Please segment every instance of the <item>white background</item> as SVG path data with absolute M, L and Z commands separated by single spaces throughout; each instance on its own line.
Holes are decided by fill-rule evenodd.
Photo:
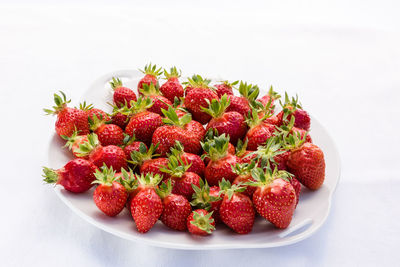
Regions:
M 95 1 L 83 4 L 76 0 L 55 5 L 51 1 L 11 3 L 0 3 L 0 107 L 1 111 L 0 152 L 1 175 L 0 200 L 1 205 L 0 242 L 1 266 L 170 266 L 248 266 L 252 265 L 277 266 L 395 266 L 399 264 L 400 218 L 399 142 L 400 52 L 400 5 L 394 1 L 279 1 L 273 3 L 246 1 L 240 4 L 233 1 L 210 2 L 206 1 L 185 2 L 165 1 L 135 3 Z M 315 235 L 304 241 L 287 247 L 268 249 L 209 251 L 182 251 L 150 247 L 126 241 L 95 228 L 71 212 L 41 180 L 41 166 L 47 164 L 48 143 L 53 132 L 55 118 L 44 116 L 41 109 L 52 104 L 52 93 L 61 89 L 77 104 L 81 95 L 97 77 L 113 70 L 141 68 L 150 61 L 167 67 L 175 65 L 183 69 L 185 74 L 200 73 L 206 76 L 221 76 L 227 79 L 241 79 L 257 83 L 264 88 L 272 83 L 279 92 L 298 93 L 305 108 L 324 124 L 336 141 L 342 160 L 342 177 L 334 197 L 332 210 L 327 222 Z

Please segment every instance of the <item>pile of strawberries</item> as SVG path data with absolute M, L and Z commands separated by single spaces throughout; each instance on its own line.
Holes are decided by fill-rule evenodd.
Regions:
M 55 106 L 51 109 L 45 109 L 46 114 L 57 114 L 56 133 L 66 141 L 65 146 L 71 151 L 75 158 L 59 169 L 44 168 L 44 182 L 62 185 L 69 192 L 82 193 L 96 185 L 93 195 L 94 204 L 107 216 L 117 216 L 125 207 L 129 210 L 139 233 L 147 233 L 159 219 L 169 228 L 198 235 L 212 234 L 218 224 L 224 223 L 236 233 L 245 234 L 251 232 L 257 213 L 278 228 L 285 228 L 289 226 L 299 200 L 301 185 L 315 191 L 323 184 L 325 176 L 325 164 L 323 151 L 313 143 L 309 134 L 310 116 L 300 105 L 296 96 L 291 98 L 285 93 L 285 99 L 279 102 L 283 109 L 275 115 L 275 103 L 280 96 L 271 88 L 266 95 L 259 97 L 259 86 L 243 82 L 232 82 L 224 81 L 211 86 L 209 80 L 195 74 L 185 82 L 180 82 L 180 72 L 174 67 L 167 71 L 150 64 L 141 71 L 145 74 L 138 84 L 137 95 L 132 89 L 124 87 L 120 79 L 114 77 L 110 83 L 113 93 L 113 110 L 110 114 L 83 102 L 78 108 L 72 108 L 64 93 L 54 95 Z M 240 96 L 233 95 L 233 89 L 238 89 Z M 161 74 L 166 81 L 160 86 Z

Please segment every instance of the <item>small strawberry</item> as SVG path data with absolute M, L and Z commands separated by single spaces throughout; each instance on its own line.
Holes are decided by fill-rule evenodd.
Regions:
M 221 194 L 224 194 L 222 202 L 219 210 L 222 221 L 230 228 L 237 233 L 242 234 L 246 234 L 251 232 L 254 222 L 255 217 L 255 213 L 252 202 L 249 197 L 241 193 L 245 188 L 235 185 L 231 185 L 230 182 L 223 179 L 220 183 L 219 187 L 221 188 Z
M 43 166 L 43 175 L 45 183 L 60 184 L 67 190 L 74 193 L 80 193 L 84 192 L 88 190 L 92 187 L 92 183 L 95 179 L 94 173 L 98 169 L 95 165 L 87 160 L 78 158 L 70 161 L 63 167 L 57 170 L 51 169 Z
M 129 159 L 131 158 L 131 153 L 134 151 L 136 151 L 141 152 L 141 146 L 145 147 L 142 150 L 146 152 L 148 148 L 147 147 L 144 143 L 139 141 L 135 141 L 136 139 L 134 135 L 132 137 L 126 134 L 124 134 L 123 146 L 123 150 L 128 160 Z
M 232 184 L 240 186 L 240 185 L 244 185 L 245 189 L 242 193 L 246 195 L 251 199 L 253 194 L 256 189 L 256 187 L 249 185 L 246 184 L 246 183 L 254 181 L 251 175 L 251 171 L 255 168 L 255 161 L 250 162 L 252 163 L 244 163 L 240 164 L 238 163 L 234 166 L 232 166 L 233 172 L 238 175 L 237 176 L 234 180 Z
M 186 164 L 191 166 L 186 170 L 189 172 L 193 172 L 197 174 L 202 177 L 204 175 L 205 165 L 200 156 L 199 155 L 186 152 L 184 152 L 184 148 L 182 144 L 178 141 L 177 140 L 175 146 L 171 148 L 171 154 L 178 158 L 179 160 L 179 158 Z
M 138 192 L 133 199 L 131 203 L 131 213 L 136 225 L 137 229 L 140 233 L 145 233 L 149 231 L 159 219 L 163 211 L 163 204 L 161 199 L 158 195 L 155 190 L 156 187 L 160 182 L 162 178 L 158 175 L 149 174 L 143 175 L 136 175 L 139 182 L 139 188 Z
M 254 169 L 252 172 L 252 176 L 255 182 L 249 183 L 257 188 L 253 195 L 253 203 L 258 213 L 277 227 L 283 229 L 288 227 L 292 219 L 296 205 L 296 193 L 289 180 L 292 175 L 285 171 L 279 171 L 275 168 L 273 172 L 268 166 L 265 171 L 260 168 Z
M 163 223 L 168 227 L 175 230 L 183 231 L 187 229 L 187 217 L 191 214 L 192 210 L 189 202 L 186 198 L 181 195 L 176 194 L 172 193 L 172 188 L 171 181 L 169 179 L 167 183 L 163 182 L 160 187 L 156 191 L 161 198 L 163 203 L 163 211 L 160 218 Z
M 176 67 L 172 67 L 168 73 L 167 70 L 164 70 L 164 75 L 167 80 L 160 88 L 161 93 L 172 103 L 174 102 L 175 98 L 175 97 L 180 98 L 184 96 L 184 90 L 182 86 L 179 81 L 179 77 L 181 76 L 181 71 L 178 71 Z
M 78 150 L 81 143 L 82 144 L 88 141 L 88 139 L 87 135 L 79 135 L 78 131 L 74 131 L 72 135 L 70 136 L 61 135 L 62 138 L 67 141 L 65 145 L 62 147 L 67 147 L 73 154 L 75 157 L 80 158 Z
M 191 205 L 197 208 L 204 209 L 213 212 L 213 216 L 216 223 L 222 222 L 219 215 L 219 209 L 223 199 L 219 196 L 220 188 L 216 186 L 209 187 L 207 181 L 203 182 L 200 178 L 199 185 L 200 186 L 192 185 L 194 192 L 192 198 Z
M 152 100 L 153 104 L 148 110 L 152 112 L 156 113 L 160 115 L 163 115 L 162 110 L 163 109 L 167 110 L 169 106 L 171 106 L 173 102 L 172 102 L 162 95 L 158 87 L 153 84 L 147 85 L 148 84 L 143 84 L 143 89 L 140 90 L 141 94 L 148 97 Z
M 92 116 L 94 117 L 88 119 L 90 127 L 90 130 L 97 134 L 98 138 L 100 142 L 103 146 L 111 145 L 115 145 L 118 146 L 123 144 L 124 136 L 124 131 L 118 126 L 114 124 L 111 124 L 110 121 L 106 121 L 101 114 L 99 118 L 95 115 Z
M 294 126 L 301 129 L 308 131 L 310 128 L 310 124 L 311 120 L 309 114 L 304 110 L 303 110 L 301 105 L 298 101 L 298 97 L 294 98 L 293 96 L 291 100 L 290 100 L 287 93 L 285 93 L 285 101 L 284 103 L 280 102 L 280 103 L 282 107 L 282 111 L 278 113 L 279 125 L 286 124 L 290 121 L 292 116 L 296 117 L 295 118 L 295 121 Z
M 256 110 L 252 108 L 252 111 L 249 117 L 247 117 L 246 121 L 249 127 L 248 131 L 245 138 L 248 138 L 248 143 L 247 148 L 253 151 L 257 150 L 258 146 L 263 145 L 269 139 L 274 136 L 275 132 L 275 126 L 273 125 L 262 123 L 270 114 L 266 114 L 263 118 L 259 118 Z
M 202 107 L 208 107 L 208 103 L 206 101 L 207 98 L 210 102 L 213 99 L 218 99 L 218 95 L 213 91 L 209 85 L 210 80 L 204 79 L 199 75 L 193 75 L 193 77 L 188 79 L 188 82 L 191 89 L 186 91 L 186 95 L 184 103 L 186 108 L 190 111 L 194 119 L 202 124 L 206 124 L 212 117 L 206 113 L 202 109 Z
M 227 95 L 223 95 L 220 100 L 214 99 L 210 102 L 207 98 L 206 101 L 209 105 L 208 108 L 202 108 L 203 111 L 212 116 L 212 118 L 207 125 L 206 131 L 211 128 L 217 129 L 218 133 L 223 134 L 229 135 L 231 140 L 232 144 L 236 145 L 238 140 L 244 137 L 247 131 L 247 126 L 245 122 L 245 118 L 239 113 L 235 111 L 226 112 L 227 107 L 229 106 L 230 102 L 227 98 Z
M 54 93 L 54 98 L 55 106 L 53 106 L 53 110 L 51 109 L 44 109 L 46 115 L 57 115 L 57 120 L 55 124 L 55 128 L 56 132 L 60 137 L 62 135 L 67 136 L 71 136 L 75 131 L 79 131 L 80 135 L 84 135 L 89 133 L 89 127 L 87 119 L 87 115 L 85 111 L 75 108 L 71 108 L 66 105 L 72 100 L 66 100 L 66 95 L 60 91 L 61 96 Z
M 216 89 L 217 96 L 221 98 L 224 94 L 230 95 L 234 95 L 232 90 L 233 86 L 237 85 L 239 81 L 236 81 L 231 83 L 228 81 L 222 81 L 221 84 L 218 84 L 214 86 Z
M 136 101 L 137 99 L 136 95 L 132 89 L 123 86 L 122 81 L 118 78 L 113 77 L 111 82 L 110 83 L 111 87 L 114 91 L 113 96 L 113 100 L 116 105 L 116 106 L 120 107 L 126 104 L 129 108 L 130 106 L 130 102 L 132 101 Z
M 261 103 L 264 107 L 270 109 L 270 113 L 274 113 L 274 101 L 280 98 L 280 95 L 276 92 L 274 91 L 272 86 L 271 86 L 268 92 L 269 93 L 265 95 L 259 99 L 256 100 Z
M 192 234 L 196 235 L 205 236 L 211 234 L 215 229 L 215 222 L 212 216 L 212 212 L 210 213 L 203 209 L 197 209 L 191 213 L 187 219 L 187 225 L 188 231 Z
M 85 111 L 88 117 L 88 119 L 93 119 L 93 116 L 96 115 L 98 119 L 99 118 L 102 117 L 105 121 L 109 121 L 110 119 L 110 118 L 107 113 L 100 109 L 96 108 L 94 108 L 93 104 L 90 104 L 88 105 L 85 100 L 84 102 L 79 104 L 79 109 Z
M 162 68 L 159 68 L 157 69 L 156 65 L 152 65 L 151 63 L 144 67 L 144 70 L 140 70 L 141 72 L 145 74 L 145 76 L 139 81 L 137 89 L 140 95 L 140 90 L 143 89 L 143 85 L 145 84 L 149 86 L 151 84 L 156 85 L 154 86 L 158 85 L 158 78 L 162 73 Z
M 94 192 L 93 197 L 94 201 L 96 205 L 102 212 L 111 217 L 118 215 L 123 209 L 126 203 L 128 197 L 127 190 L 117 181 L 116 172 L 112 168 L 108 168 L 104 164 L 102 171 L 97 170 L 95 174 L 96 180 L 91 183 L 95 184 L 99 184 Z
M 251 112 L 251 105 L 256 99 L 259 93 L 259 89 L 257 85 L 248 84 L 241 81 L 239 87 L 239 92 L 241 96 L 236 96 L 234 95 L 228 96 L 230 103 L 229 108 L 228 106 L 227 111 L 235 111 L 241 114 L 245 117 L 249 115 L 249 112 Z

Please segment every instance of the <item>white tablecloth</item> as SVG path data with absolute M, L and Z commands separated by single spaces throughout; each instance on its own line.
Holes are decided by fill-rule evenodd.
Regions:
M 252 266 L 398 266 L 400 261 L 398 249 L 400 230 L 399 134 L 400 60 L 399 4 L 394 1 L 336 1 L 330 5 L 325 1 L 280 1 L 276 3 L 259 3 L 250 1 L 240 4 L 224 1 L 217 4 L 210 2 L 181 3 L 171 1 L 136 4 L 120 1 L 112 4 L 99 1 L 84 4 L 74 1 L 54 6 L 44 1 L 36 4 L 26 1 L 17 5 L 10 2 L 0 4 L 0 107 L 1 111 L 0 152 L 1 176 L 0 199 L 1 203 L 0 244 L 1 266 Z M 54 118 L 43 116 L 42 108 L 51 105 L 51 93 L 61 89 L 77 103 L 82 92 L 99 76 L 112 70 L 141 68 L 150 61 L 165 66 L 177 65 L 188 74 L 196 73 L 254 82 L 265 88 L 272 83 L 279 92 L 299 93 L 303 106 L 326 126 L 336 141 L 342 158 L 342 177 L 334 198 L 332 211 L 325 225 L 312 237 L 295 245 L 271 249 L 207 251 L 184 251 L 149 247 L 124 240 L 99 230 L 73 214 L 41 180 L 41 166 L 47 164 L 47 147 L 54 125 Z

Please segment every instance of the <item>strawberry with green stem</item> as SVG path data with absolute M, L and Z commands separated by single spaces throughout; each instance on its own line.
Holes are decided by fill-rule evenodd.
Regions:
M 122 168 L 120 173 L 116 173 L 116 177 L 117 177 L 119 182 L 123 185 L 126 190 L 128 195 L 126 203 L 126 206 L 130 212 L 131 203 L 133 199 L 140 190 L 139 185 L 139 183 L 137 177 L 130 168 L 126 170 Z
M 246 183 L 254 181 L 251 175 L 251 171 L 255 168 L 255 161 L 250 162 L 252 163 L 243 163 L 239 164 L 238 162 L 235 166 L 232 166 L 233 172 L 238 175 L 237 176 L 234 180 L 232 184 L 240 186 L 241 185 L 245 187 L 245 189 L 242 193 L 246 195 L 251 198 L 253 194 L 256 189 L 256 187 L 250 185 L 246 185 Z
M 245 117 L 249 115 L 249 112 L 251 112 L 251 106 L 254 101 L 255 101 L 259 94 L 259 89 L 257 85 L 247 84 L 247 82 L 245 82 L 241 81 L 239 85 L 239 92 L 241 96 L 229 95 L 228 97 L 230 101 L 230 104 L 226 111 L 235 111 L 241 114 Z
M 277 127 L 276 135 L 283 136 L 288 136 L 289 134 L 293 134 L 293 133 L 297 135 L 300 134 L 300 136 L 301 140 L 304 136 L 306 138 L 306 142 L 308 142 L 312 143 L 312 139 L 310 135 L 307 133 L 309 132 L 300 128 L 295 127 L 295 116 L 291 116 L 290 120 L 285 122 L 287 123 L 285 124 L 280 125 L 280 127 Z
M 73 154 L 75 157 L 80 158 L 78 150 L 81 143 L 82 144 L 88 141 L 88 139 L 87 135 L 79 135 L 79 133 L 78 131 L 74 131 L 71 136 L 69 136 L 61 135 L 61 136 L 66 142 L 64 146 L 62 147 L 65 147 L 69 149 Z M 84 157 L 82 158 L 86 158 L 88 157 Z
M 253 152 L 254 151 L 247 150 L 248 139 L 245 139 L 244 142 L 242 140 L 238 140 L 237 147 L 236 145 L 235 155 L 239 158 L 241 163 L 251 163 L 255 157 L 256 156 L 252 154 Z
M 132 105 L 130 104 L 128 108 L 128 104 L 121 105 L 119 108 L 118 106 L 114 104 L 108 103 L 112 108 L 113 110 L 111 114 L 111 120 L 113 124 L 118 125 L 121 129 L 125 130 L 126 127 L 132 114 L 131 110 L 129 108 Z
M 210 142 L 212 143 L 214 138 L 219 136 L 218 131 L 217 129 L 210 128 L 205 134 L 203 139 L 203 143 Z M 236 150 L 234 145 L 230 143 L 228 143 L 228 150 L 227 148 L 228 153 L 232 155 L 236 155 Z M 206 167 L 210 161 L 210 157 L 206 157 L 207 152 L 205 151 L 203 151 L 202 158 L 205 164 Z
M 145 76 L 139 81 L 137 89 L 138 89 L 139 94 L 141 94 L 141 91 L 140 90 L 144 88 L 144 84 L 148 85 L 149 87 L 152 83 L 154 86 L 158 86 L 158 78 L 162 73 L 162 68 L 157 68 L 157 66 L 150 63 L 144 67 L 144 70 L 140 70 Z
M 211 211 L 209 214 L 209 212 L 203 209 L 197 209 L 191 213 L 187 219 L 187 225 L 188 231 L 192 234 L 196 235 L 205 236 L 212 234 L 212 233 L 215 229 L 215 222 L 212 216 L 213 214 Z
M 110 84 L 114 92 L 113 95 L 113 100 L 116 106 L 121 107 L 126 104 L 129 108 L 130 106 L 130 102 L 132 101 L 136 101 L 137 99 L 136 95 L 132 89 L 123 86 L 122 81 L 118 78 L 113 77 L 111 82 L 110 80 Z
M 108 121 L 100 115 L 100 117 L 97 117 L 97 115 L 93 115 L 93 117 L 88 119 L 90 130 L 97 134 L 98 138 L 100 142 L 103 146 L 111 145 L 115 145 L 118 146 L 123 144 L 124 136 L 124 132 L 120 127 L 116 125 L 111 123 L 111 121 Z
M 290 100 L 288 95 L 285 91 L 285 100 L 283 104 L 280 100 L 280 104 L 282 107 L 282 111 L 277 114 L 278 119 L 279 121 L 279 125 L 288 124 L 291 119 L 292 116 L 295 117 L 295 121 L 294 126 L 297 128 L 304 129 L 302 130 L 308 131 L 310 128 L 311 119 L 307 111 L 303 110 L 301 105 L 298 100 L 298 96 L 294 97 L 293 96 Z
M 280 98 L 280 95 L 275 91 L 274 90 L 272 85 L 271 85 L 269 90 L 268 93 L 259 99 L 256 100 L 261 103 L 265 108 L 269 109 L 271 113 L 274 113 L 274 101 Z
M 247 149 L 253 151 L 257 150 L 258 146 L 263 145 L 266 141 L 274 136 L 275 129 L 274 125 L 267 124 L 263 122 L 269 115 L 268 113 L 261 118 L 258 115 L 257 110 L 253 108 L 249 117 L 246 118 L 246 121 L 249 127 L 249 129 L 245 137 L 248 141 Z
M 226 81 L 221 81 L 221 83 L 216 85 L 214 85 L 216 93 L 217 93 L 218 97 L 220 97 L 220 98 L 225 94 L 230 95 L 234 95 L 232 88 L 239 83 L 239 81 L 235 81 L 231 83 L 229 81 L 225 80 Z
M 168 98 L 164 97 L 160 91 L 158 86 L 153 85 L 155 84 L 146 85 L 148 84 L 143 84 L 143 88 L 139 91 L 142 93 L 140 94 L 148 97 L 152 99 L 153 104 L 149 109 L 149 111 L 156 113 L 163 116 L 162 109 L 167 109 L 169 108 L 167 107 L 172 105 L 172 103 Z
M 223 199 L 219 195 L 220 189 L 218 186 L 214 186 L 210 187 L 207 182 L 200 179 L 199 186 L 193 185 L 192 186 L 194 193 L 192 197 L 192 200 L 190 204 L 194 207 L 201 209 L 205 209 L 205 210 L 213 212 L 213 216 L 216 223 L 222 222 L 219 215 L 219 209 Z
M 177 97 L 178 99 L 184 96 L 184 90 L 182 86 L 179 81 L 180 76 L 181 78 L 181 73 L 180 69 L 179 72 L 176 67 L 171 67 L 169 73 L 165 68 L 164 71 L 164 75 L 167 80 L 160 88 L 160 92 L 172 103 L 174 103 L 175 98 Z
M 180 158 L 185 164 L 190 165 L 190 166 L 187 171 L 189 172 L 193 172 L 197 174 L 202 177 L 204 175 L 205 165 L 203 161 L 199 155 L 191 153 L 185 152 L 184 149 L 183 144 L 178 141 L 177 140 L 175 144 L 171 149 L 171 153 L 169 154 L 173 155 L 179 159 Z
M 147 147 L 144 143 L 140 141 L 136 141 L 135 135 L 132 136 L 132 137 L 124 133 L 123 146 L 123 150 L 128 160 L 129 158 L 130 160 L 131 154 L 134 151 L 141 151 L 139 147 L 144 146 L 144 148 L 147 152 Z
M 79 104 L 79 109 L 85 111 L 88 117 L 88 119 L 93 119 L 94 114 L 98 118 L 102 117 L 105 121 L 109 121 L 110 119 L 109 115 L 101 109 L 95 108 L 93 104 L 87 104 L 86 101 L 83 102 Z

